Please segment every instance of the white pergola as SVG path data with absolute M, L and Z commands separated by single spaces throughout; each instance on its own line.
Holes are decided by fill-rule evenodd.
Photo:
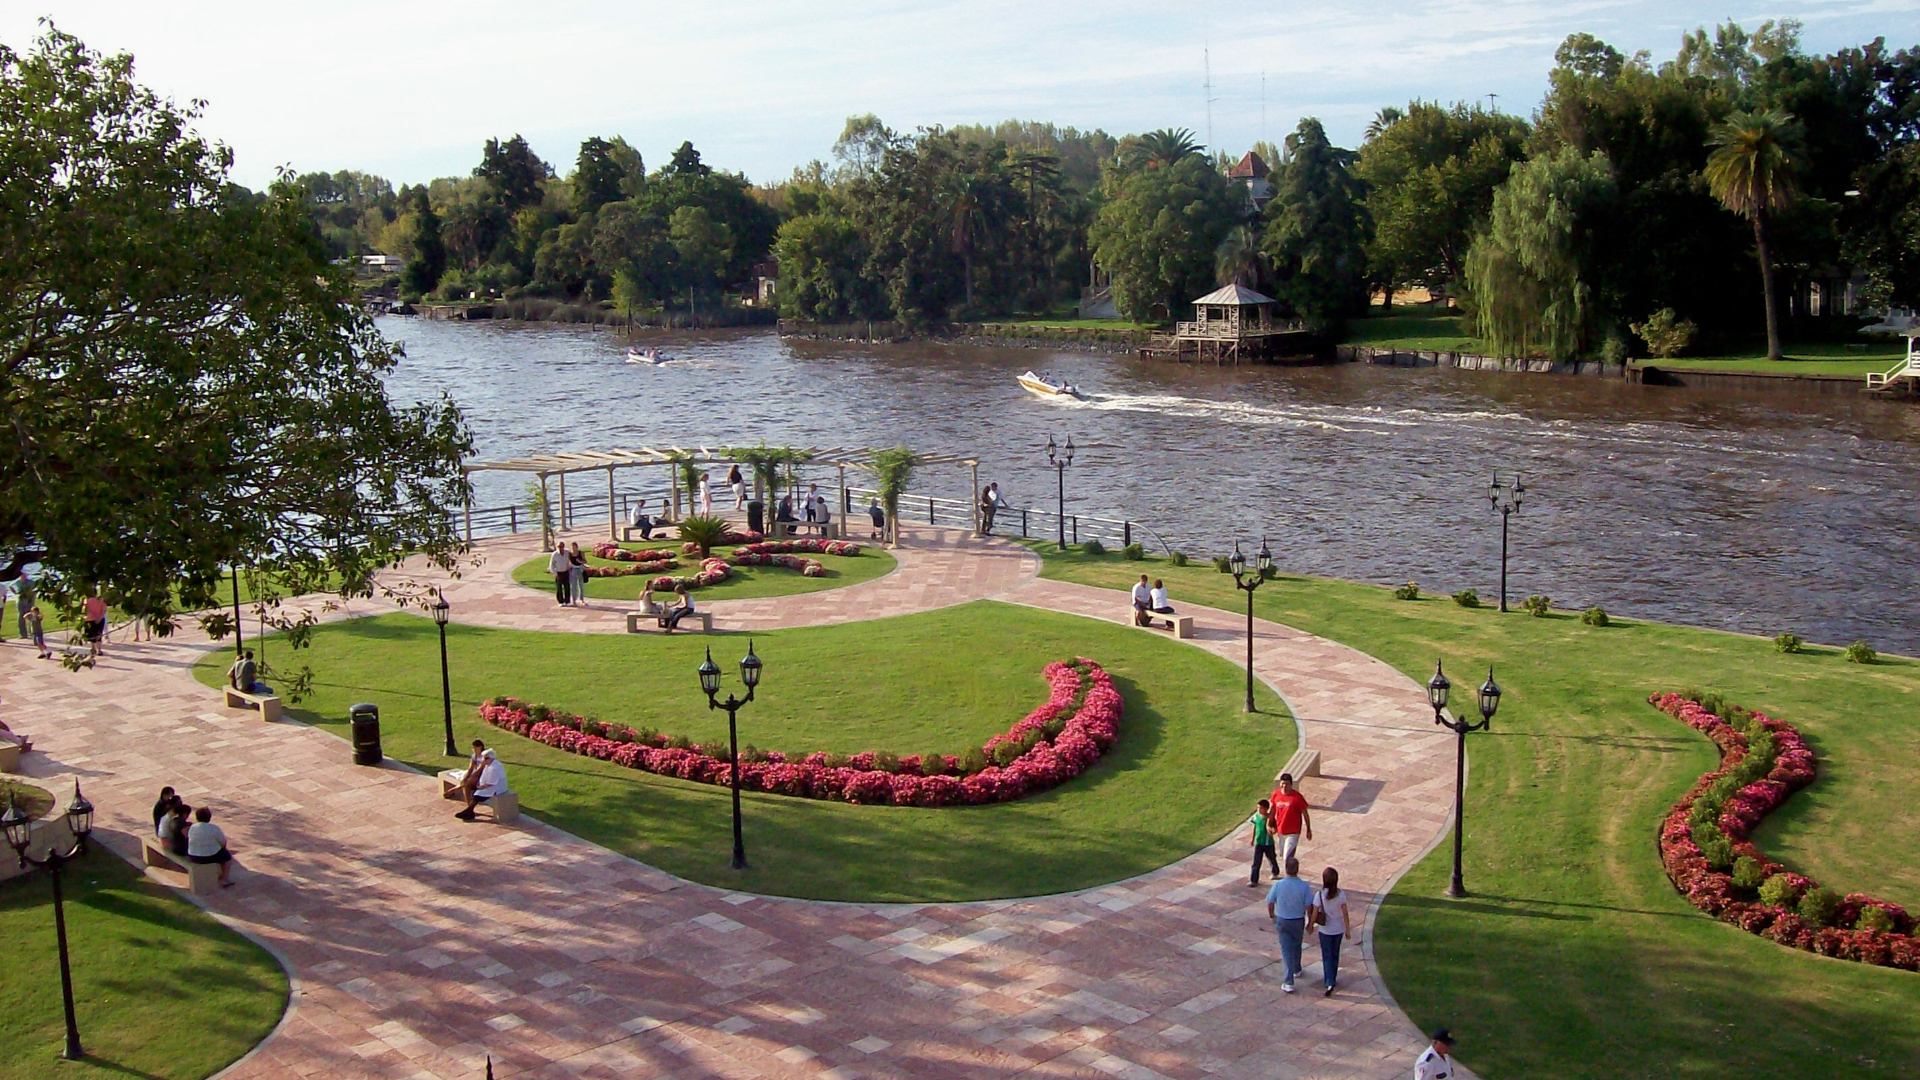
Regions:
M 680 498 L 680 466 L 687 463 L 698 466 L 747 464 L 734 458 L 732 451 L 767 449 L 792 450 L 804 458 L 793 464 L 834 468 L 838 472 L 842 518 L 848 511 L 847 469 L 869 470 L 877 449 L 852 447 L 684 447 L 677 446 L 552 453 L 501 460 L 466 463 L 462 467 L 465 474 L 487 471 L 528 473 L 539 478 L 543 503 L 549 503 L 548 479 L 557 478 L 559 500 L 564 504 L 566 478 L 568 474 L 605 471 L 609 501 L 609 538 L 620 540 L 615 481 L 617 470 L 639 467 L 666 468 L 677 516 Z M 978 457 L 954 454 L 915 454 L 915 466 L 963 465 L 969 469 L 969 492 L 978 492 Z M 464 535 L 469 546 L 472 542 L 471 501 L 465 507 Z M 980 524 L 977 500 L 971 497 L 974 529 L 978 531 Z M 765 497 L 755 476 L 755 497 Z M 543 541 L 551 544 L 543 523 Z M 690 506 L 694 492 L 686 492 Z M 542 517 L 551 520 L 551 512 Z

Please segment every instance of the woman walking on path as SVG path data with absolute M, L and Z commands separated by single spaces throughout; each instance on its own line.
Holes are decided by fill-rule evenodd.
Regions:
M 568 605 L 570 598 L 570 571 L 571 563 L 564 541 L 556 541 L 555 549 L 549 558 L 548 568 L 555 581 L 556 602 L 562 606 Z
M 1312 899 L 1313 919 L 1317 924 L 1322 963 L 1324 987 L 1323 996 L 1333 992 L 1336 983 L 1342 942 L 1352 925 L 1345 891 L 1340 888 L 1338 871 L 1331 866 L 1324 870 L 1322 887 Z
M 731 488 L 736 500 L 734 509 L 737 511 L 743 509 L 745 502 L 745 485 L 743 475 L 739 465 L 735 464 L 730 469 L 727 479 L 727 484 Z
M 585 579 L 586 561 L 578 542 L 574 542 L 569 555 L 569 589 L 572 603 L 577 606 L 586 606 L 585 587 Z

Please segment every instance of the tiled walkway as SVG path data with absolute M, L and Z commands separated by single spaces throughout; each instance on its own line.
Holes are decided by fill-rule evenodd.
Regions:
M 1422 1038 L 1377 992 L 1369 966 L 1350 949 L 1338 994 L 1281 995 L 1276 946 L 1257 891 L 1245 886 L 1245 837 L 1237 835 L 1151 875 L 1082 893 L 1020 901 L 926 905 L 825 904 L 741 895 L 681 881 L 524 818 L 513 828 L 459 826 L 429 779 L 397 768 L 356 769 L 336 736 L 291 723 L 267 725 L 227 709 L 182 672 L 199 648 L 186 642 L 115 647 L 97 670 L 69 674 L 16 644 L 0 649 L 0 699 L 48 753 L 28 757 L 33 774 L 83 777 L 108 841 L 133 854 L 154 792 L 165 782 L 216 805 L 242 861 L 235 888 L 211 897 L 211 909 L 277 950 L 294 969 L 295 1007 L 285 1027 L 227 1074 L 234 1078 L 476 1078 L 488 1053 L 499 1077 L 1052 1078 L 1381 1078 L 1407 1075 Z M 1420 687 L 1367 655 L 1287 628 L 1257 624 L 1257 670 L 1289 701 L 1328 775 L 1305 786 L 1318 809 L 1305 866 L 1338 865 L 1357 899 L 1369 899 L 1444 828 L 1451 787 L 1451 742 L 1436 733 Z M 1121 595 L 1033 578 L 1027 555 L 957 539 L 925 552 L 910 550 L 891 578 L 847 590 L 930 607 L 986 596 L 1104 618 L 1125 612 Z M 521 626 L 515 597 L 473 576 L 451 600 L 468 619 Z M 1233 656 L 1243 645 L 1234 616 L 1198 609 L 1198 645 Z M 756 618 L 779 618 L 779 601 L 756 601 Z M 958 560 L 910 587 L 912 570 Z M 803 600 L 809 615 L 823 611 L 831 592 Z M 975 550 L 992 568 L 964 569 Z

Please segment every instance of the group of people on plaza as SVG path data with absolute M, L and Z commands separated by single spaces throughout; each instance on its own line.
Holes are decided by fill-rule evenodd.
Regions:
M 810 485 L 796 508 L 791 493 L 783 495 L 776 508 L 774 521 L 798 526 L 819 527 L 821 537 L 829 535 L 832 515 L 828 500 L 820 491 L 817 485 Z
M 223 887 L 231 886 L 231 855 L 223 829 L 212 823 L 212 809 L 204 805 L 196 808 L 188 805 L 171 785 L 162 789 L 152 811 L 154 833 L 168 854 L 195 864 L 219 866 L 219 884 Z

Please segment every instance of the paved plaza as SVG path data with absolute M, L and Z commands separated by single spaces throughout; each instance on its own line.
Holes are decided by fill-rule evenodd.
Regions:
M 1425 1038 L 1381 991 L 1367 950 L 1349 950 L 1337 995 L 1318 995 L 1316 949 L 1301 995 L 1282 996 L 1277 943 L 1258 890 L 1248 889 L 1245 830 L 1146 876 L 1078 893 L 1007 901 L 912 905 L 824 903 L 734 893 L 678 879 L 524 817 L 511 827 L 456 823 L 432 779 L 402 767 L 356 768 L 336 735 L 289 721 L 271 725 L 227 708 L 187 670 L 209 643 L 187 632 L 167 643 L 115 644 L 98 668 L 71 674 L 14 641 L 0 649 L 0 698 L 46 753 L 29 756 L 29 771 L 60 793 L 77 776 L 98 808 L 96 836 L 135 861 L 154 792 L 172 783 L 191 804 L 213 803 L 239 857 L 235 887 L 206 898 L 209 910 L 275 951 L 292 973 L 293 1006 L 279 1030 L 223 1075 L 235 1080 L 477 1078 L 490 1054 L 499 1078 L 825 1078 L 1379 1078 L 1405 1076 Z M 1256 672 L 1284 697 L 1327 775 L 1302 785 L 1315 807 L 1316 838 L 1302 849 L 1303 874 L 1336 864 L 1355 899 L 1370 902 L 1447 828 L 1452 793 L 1453 739 L 1435 727 L 1421 686 L 1370 656 L 1282 625 L 1255 623 Z M 891 575 L 829 593 L 707 603 L 720 630 L 838 623 L 990 599 L 1111 620 L 1127 618 L 1125 594 L 1037 578 L 1039 561 L 1017 545 L 924 527 L 910 532 Z M 537 539 L 482 542 L 477 564 L 445 587 L 457 621 L 530 630 L 621 633 L 628 604 L 608 600 L 569 610 L 507 578 L 512 566 L 538 552 Z M 1195 607 L 1197 646 L 1237 660 L 1244 656 L 1244 617 Z M 379 614 L 392 607 L 363 599 L 329 617 Z

